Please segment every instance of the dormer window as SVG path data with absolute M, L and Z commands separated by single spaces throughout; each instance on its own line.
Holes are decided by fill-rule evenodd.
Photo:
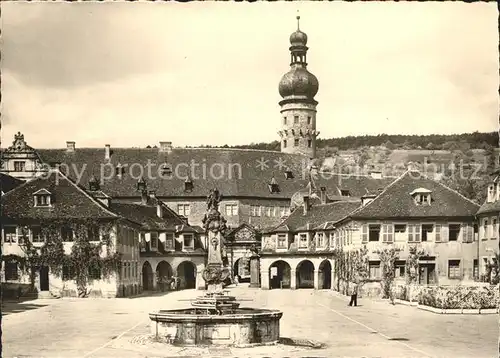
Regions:
M 138 182 L 137 185 L 137 190 L 140 192 L 142 192 L 146 190 L 146 183 L 143 177 L 141 177 Z
M 171 176 L 173 172 L 172 167 L 172 165 L 168 163 L 164 163 L 161 168 L 161 174 L 164 176 Z
M 293 179 L 294 177 L 293 172 L 291 170 L 287 170 L 286 172 L 285 170 L 285 178 L 288 179 Z
M 36 207 L 50 207 L 52 204 L 51 196 L 53 195 L 46 189 L 41 189 L 33 194 L 34 196 L 34 203 Z
M 341 196 L 343 196 L 347 197 L 351 196 L 350 191 L 348 190 L 340 190 L 341 194 Z
M 492 183 L 488 185 L 487 201 L 489 202 L 493 202 L 494 200 L 494 184 Z
M 430 190 L 423 188 L 419 188 L 410 193 L 410 194 L 413 198 L 415 202 L 416 205 L 430 205 L 432 200 L 431 195 L 432 192 Z
M 119 163 L 115 169 L 115 174 L 120 177 L 124 174 L 125 174 L 125 167 L 124 167 L 120 164 Z
M 194 185 L 191 179 L 187 178 L 184 184 L 184 191 L 187 192 L 192 192 Z
M 270 184 L 269 185 L 269 189 L 271 193 L 279 193 L 280 191 L 280 190 L 279 186 L 274 177 L 273 177 Z
M 96 178 L 94 176 L 89 179 L 89 190 L 92 191 L 96 191 L 100 190 L 100 185 Z

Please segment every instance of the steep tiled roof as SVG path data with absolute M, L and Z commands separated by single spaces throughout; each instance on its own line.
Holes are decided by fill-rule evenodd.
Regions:
M 76 178 L 76 173 L 81 176 L 81 185 L 87 187 L 89 179 L 93 175 L 99 179 L 101 171 L 105 174 L 101 189 L 113 197 L 138 196 L 137 183 L 143 167 L 148 190 L 155 190 L 158 197 L 204 197 L 216 186 L 224 196 L 238 196 L 262 198 L 288 198 L 308 184 L 309 178 L 307 169 L 308 159 L 303 156 L 272 151 L 208 148 L 174 148 L 169 152 L 160 152 L 158 148 L 141 149 L 137 148 L 111 148 L 111 160 L 104 159 L 105 148 L 78 148 L 73 152 L 69 152 L 65 149 L 41 149 L 37 150 L 44 163 L 63 163 L 69 165 L 68 176 Z M 318 180 L 321 186 L 326 186 L 328 195 L 337 195 L 339 183 L 343 189 L 348 189 L 354 197 L 386 185 L 391 179 L 374 179 L 370 177 L 345 178 L 347 176 L 332 175 Z M 177 167 L 178 175 L 171 178 L 160 178 L 157 169 L 166 163 L 170 164 L 174 173 Z M 195 164 L 192 191 L 185 191 L 185 174 L 191 172 L 191 163 Z M 115 175 L 114 169 L 118 164 L 132 166 L 121 178 Z M 280 190 L 276 193 L 270 193 L 269 184 L 274 176 Z M 293 179 L 285 179 L 285 169 L 293 172 Z M 148 178 L 148 166 L 156 179 Z M 211 171 L 220 178 L 210 176 Z
M 474 216 L 480 207 L 477 204 L 439 182 L 428 178 L 416 171 L 407 171 L 390 185 L 379 195 L 365 206 L 350 214 L 349 217 L 354 218 L 382 218 L 413 217 L 419 218 L 434 217 L 461 217 Z M 424 188 L 430 190 L 432 200 L 431 205 L 417 205 L 410 193 L 418 188 Z
M 116 203 L 110 202 L 110 209 L 120 215 L 132 221 L 140 223 L 145 230 L 171 231 L 175 231 L 176 226 L 184 224 L 183 220 L 178 215 L 174 215 L 172 211 L 165 210 L 166 206 L 163 209 L 163 217 L 161 218 L 157 216 L 157 206 L 146 205 L 135 203 Z
M 321 225 L 323 225 L 338 221 L 360 206 L 362 202 L 355 200 L 350 201 L 341 201 L 319 205 L 312 205 L 305 216 L 303 212 L 303 208 L 300 207 L 293 211 L 288 218 L 275 228 L 267 231 L 268 232 L 292 231 L 311 230 Z
M 495 212 L 500 212 L 500 201 L 496 201 L 490 203 L 486 202 L 482 205 L 477 213 L 478 215 L 483 214 Z
M 96 219 L 113 218 L 118 218 L 118 216 L 109 210 L 103 205 L 94 199 L 65 176 L 63 174 L 53 171 L 49 175 L 45 175 L 24 183 L 1 197 L 1 214 L 3 218 L 14 219 L 81 219 L 92 218 Z M 53 204 L 51 207 L 35 207 L 33 193 L 44 189 L 50 192 L 52 196 Z
M 348 191 L 351 197 L 361 198 L 363 195 L 370 194 L 376 194 L 394 181 L 397 178 L 391 177 L 384 177 L 379 179 L 373 178 L 368 175 L 354 175 L 342 174 L 318 173 L 318 175 L 313 177 L 314 184 L 317 189 L 324 187 L 328 188 L 328 196 L 331 200 L 335 196 L 341 196 L 341 191 Z
M 6 193 L 17 187 L 23 183 L 25 182 L 6 174 L 2 173 L 0 173 L 0 191 L 4 193 Z

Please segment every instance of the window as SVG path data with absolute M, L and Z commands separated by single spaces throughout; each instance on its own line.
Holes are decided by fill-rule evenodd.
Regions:
M 277 239 L 277 248 L 280 249 L 286 249 L 287 247 L 287 235 L 285 234 L 278 234 Z
M 393 230 L 393 225 L 391 224 L 383 224 L 382 227 L 382 241 L 384 242 L 391 243 L 395 240 L 393 240 L 394 235 Z
M 442 225 L 440 224 L 436 224 L 435 227 L 435 242 L 441 242 L 442 233 Z
M 376 279 L 381 277 L 380 262 L 378 261 L 373 261 L 369 262 L 369 277 L 372 278 Z
M 396 224 L 395 223 L 394 228 L 395 233 L 405 233 L 406 231 L 406 225 L 404 224 Z
M 265 210 L 265 214 L 267 217 L 271 217 L 272 215 L 272 207 L 266 207 Z
M 18 267 L 18 263 L 15 261 L 7 261 L 9 262 L 5 262 L 5 270 L 4 268 L 5 274 L 5 280 L 18 280 L 19 278 Z
M 147 243 L 145 237 L 145 233 L 141 232 L 140 235 L 140 250 L 142 251 L 146 251 Z
M 285 115 L 283 118 L 283 124 L 286 125 L 287 123 L 287 118 Z
M 250 208 L 250 215 L 256 217 L 261 216 L 261 207 L 256 205 L 251 205 Z
M 453 279 L 457 279 L 461 278 L 460 265 L 460 260 L 449 260 L 448 265 L 448 278 Z
M 187 179 L 184 183 L 184 191 L 187 192 L 192 192 L 194 187 L 194 185 L 192 181 L 193 180 Z
M 165 245 L 165 249 L 167 250 L 171 250 L 175 249 L 174 242 L 174 234 L 172 233 L 166 233 Z
M 332 231 L 329 235 L 329 243 L 330 247 L 335 247 L 335 233 L 333 232 Z
M 460 228 L 461 228 L 459 224 L 449 224 L 449 241 L 457 241 L 460 234 Z
M 183 237 L 183 248 L 184 250 L 187 249 L 193 250 L 194 248 L 194 239 L 192 234 L 184 234 Z
M 126 168 L 121 166 L 119 163 L 115 169 L 115 175 L 120 176 L 124 174 L 125 174 L 125 172 Z
M 17 227 L 13 226 L 5 226 L 4 229 L 4 242 L 7 243 L 16 243 L 17 241 Z
M 473 278 L 477 280 L 478 278 L 479 280 L 479 261 L 478 259 L 474 259 L 473 262 Z
M 151 232 L 150 235 L 151 238 L 150 243 L 151 250 L 155 250 L 155 252 L 158 248 L 158 232 Z
M 99 232 L 99 227 L 95 225 L 92 225 L 88 227 L 87 231 L 87 235 L 88 241 L 100 241 Z
M 178 214 L 182 216 L 186 216 L 186 217 L 190 215 L 190 204 L 178 204 Z
M 97 280 L 101 279 L 101 268 L 96 265 L 93 265 L 88 268 L 89 276 L 91 280 Z
M 32 242 L 36 243 L 39 242 L 43 242 L 44 240 L 42 236 L 41 229 L 41 227 L 31 227 L 31 236 Z
M 421 226 L 418 224 L 411 224 L 409 225 L 408 226 L 408 242 L 420 242 L 421 238 Z
M 462 242 L 465 243 L 470 243 L 474 242 L 474 225 L 471 223 L 467 224 L 464 224 L 463 227 L 464 231 L 463 232 Z
M 317 233 L 317 247 L 324 248 L 326 246 L 325 243 L 325 238 L 323 233 Z
M 14 161 L 14 171 L 19 172 L 23 172 L 25 169 L 25 162 L 23 161 Z
M 164 163 L 161 168 L 161 172 L 162 176 L 167 176 L 167 177 L 172 175 L 173 171 L 172 169 L 172 165 L 168 163 Z
M 405 276 L 405 267 L 406 263 L 403 261 L 396 261 L 394 265 L 395 271 L 395 277 L 400 278 L 404 278 Z
M 497 238 L 498 228 L 497 219 L 495 219 L 497 218 L 493 219 L 492 230 L 491 239 L 493 239 Z
M 294 116 L 294 124 L 298 124 L 299 122 L 299 116 L 295 115 L 297 116 Z
M 226 215 L 229 216 L 237 216 L 238 214 L 238 205 L 236 204 L 226 204 L 225 208 L 226 210 Z
M 341 196 L 344 196 L 349 197 L 350 195 L 350 191 L 348 190 L 340 190 L 341 194 Z
M 293 172 L 291 170 L 287 170 L 286 172 L 285 170 L 285 178 L 288 179 L 293 179 L 294 177 Z
M 51 205 L 51 197 L 49 193 L 48 192 L 46 193 L 35 194 L 34 196 L 35 206 L 38 207 L 46 207 Z
M 63 242 L 70 242 L 74 241 L 73 231 L 71 227 L 65 227 L 65 226 L 61 228 L 61 235 Z
M 299 139 L 298 138 L 294 140 L 294 146 L 299 146 Z
M 364 224 L 366 225 L 362 225 L 362 242 L 364 243 L 368 242 L 368 225 Z
M 424 242 L 428 241 L 429 234 L 431 234 L 432 233 L 434 229 L 434 225 L 432 224 L 422 224 L 422 236 L 421 241 Z
M 307 124 L 310 125 L 311 124 L 311 120 L 312 120 L 311 116 L 308 116 L 307 119 Z
M 66 281 L 67 280 L 71 280 L 75 278 L 75 273 L 74 266 L 70 265 L 63 265 L 62 270 L 62 279 Z
M 312 141 L 310 138 L 308 141 L 308 147 L 311 148 L 312 146 Z
M 375 241 L 379 241 L 380 239 L 380 235 L 381 225 L 369 225 L 369 240 L 370 242 Z
M 281 206 L 280 209 L 280 215 L 281 217 L 286 216 L 290 214 L 290 208 L 286 206 Z
M 304 233 L 299 235 L 299 248 L 307 248 L 308 246 L 308 239 L 307 234 Z
M 287 146 L 287 140 L 283 140 L 283 148 L 286 148 Z
M 488 229 L 489 223 L 487 219 L 484 219 L 483 222 L 483 240 L 489 239 L 488 238 Z

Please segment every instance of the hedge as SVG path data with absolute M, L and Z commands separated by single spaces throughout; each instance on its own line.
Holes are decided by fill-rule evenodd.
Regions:
M 423 305 L 443 309 L 497 309 L 500 298 L 500 290 L 498 285 L 494 286 L 472 286 L 458 285 L 456 286 L 412 286 L 412 301 L 417 301 L 419 305 Z M 408 286 L 398 286 L 393 290 L 394 298 L 406 301 L 410 301 Z

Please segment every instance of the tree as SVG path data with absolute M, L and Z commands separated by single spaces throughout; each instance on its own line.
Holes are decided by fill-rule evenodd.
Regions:
M 393 247 L 387 247 L 381 250 L 377 250 L 376 253 L 379 255 L 382 268 L 382 280 L 383 298 L 392 298 L 391 292 L 393 283 L 395 278 L 395 262 L 399 257 L 400 249 Z

